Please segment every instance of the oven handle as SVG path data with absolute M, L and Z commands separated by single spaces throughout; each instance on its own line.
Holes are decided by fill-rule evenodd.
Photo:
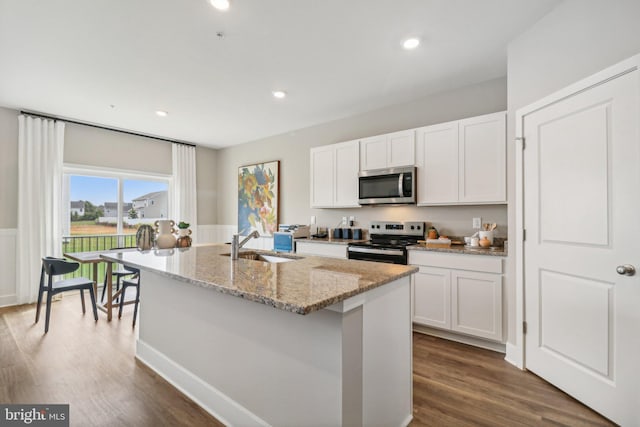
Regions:
M 404 196 L 403 189 L 403 179 L 404 173 L 400 173 L 399 175 L 398 184 L 398 197 L 402 197 Z
M 380 249 L 366 248 L 349 246 L 348 249 L 349 252 L 355 252 L 372 254 L 391 255 L 398 255 L 403 256 L 404 252 L 400 250 L 388 249 Z

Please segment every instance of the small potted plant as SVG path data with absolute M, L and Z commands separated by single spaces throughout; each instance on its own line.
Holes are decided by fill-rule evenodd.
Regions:
M 179 236 L 177 242 L 177 247 L 182 248 L 191 246 L 192 242 L 190 235 L 192 233 L 189 228 L 190 224 L 183 221 L 180 221 L 177 226 L 178 226 L 178 234 Z

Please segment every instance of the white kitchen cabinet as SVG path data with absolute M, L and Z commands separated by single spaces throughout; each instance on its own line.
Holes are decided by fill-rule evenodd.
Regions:
M 412 129 L 362 139 L 360 142 L 360 170 L 364 171 L 385 168 L 415 165 L 415 131 Z
M 499 342 L 503 341 L 503 294 L 502 258 L 476 255 L 451 254 L 411 250 L 409 254 L 409 264 L 419 265 L 419 272 L 414 275 L 412 299 L 413 313 L 413 322 L 418 324 Z
M 454 203 L 458 201 L 458 121 L 419 128 L 416 132 L 417 140 L 416 144 L 417 184 L 417 204 L 425 204 Z
M 451 270 L 451 330 L 497 341 L 502 341 L 502 276 L 494 274 L 475 272 Z
M 417 205 L 500 203 L 506 202 L 506 112 L 500 112 L 472 118 L 435 125 L 423 127 L 416 130 L 416 163 L 418 167 L 417 180 Z
M 440 328 L 451 329 L 451 275 L 448 269 L 425 267 L 421 266 L 418 273 L 414 274 L 414 287 L 413 322 Z
M 505 112 L 501 112 L 463 120 L 459 121 L 459 201 L 465 203 L 490 202 L 506 202 L 506 116 Z
M 330 257 L 333 258 L 347 259 L 347 244 L 335 244 L 323 242 L 316 242 L 300 240 L 296 240 L 296 254 L 304 255 Z
M 359 144 L 359 140 L 311 148 L 310 153 L 310 204 L 312 208 L 332 208 L 359 207 L 358 200 Z

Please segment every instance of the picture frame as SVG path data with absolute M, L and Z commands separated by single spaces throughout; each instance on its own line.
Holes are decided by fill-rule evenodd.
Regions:
M 279 174 L 280 160 L 245 165 L 238 168 L 238 234 L 247 235 L 256 229 L 261 236 L 271 236 L 278 230 L 279 206 L 279 189 L 280 179 Z

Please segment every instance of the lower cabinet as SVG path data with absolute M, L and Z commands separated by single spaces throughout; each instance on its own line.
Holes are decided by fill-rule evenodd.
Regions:
M 496 341 L 503 342 L 503 297 L 502 258 L 473 255 L 442 254 L 410 251 L 408 263 L 419 266 L 419 272 L 414 275 L 412 298 L 414 323 Z

